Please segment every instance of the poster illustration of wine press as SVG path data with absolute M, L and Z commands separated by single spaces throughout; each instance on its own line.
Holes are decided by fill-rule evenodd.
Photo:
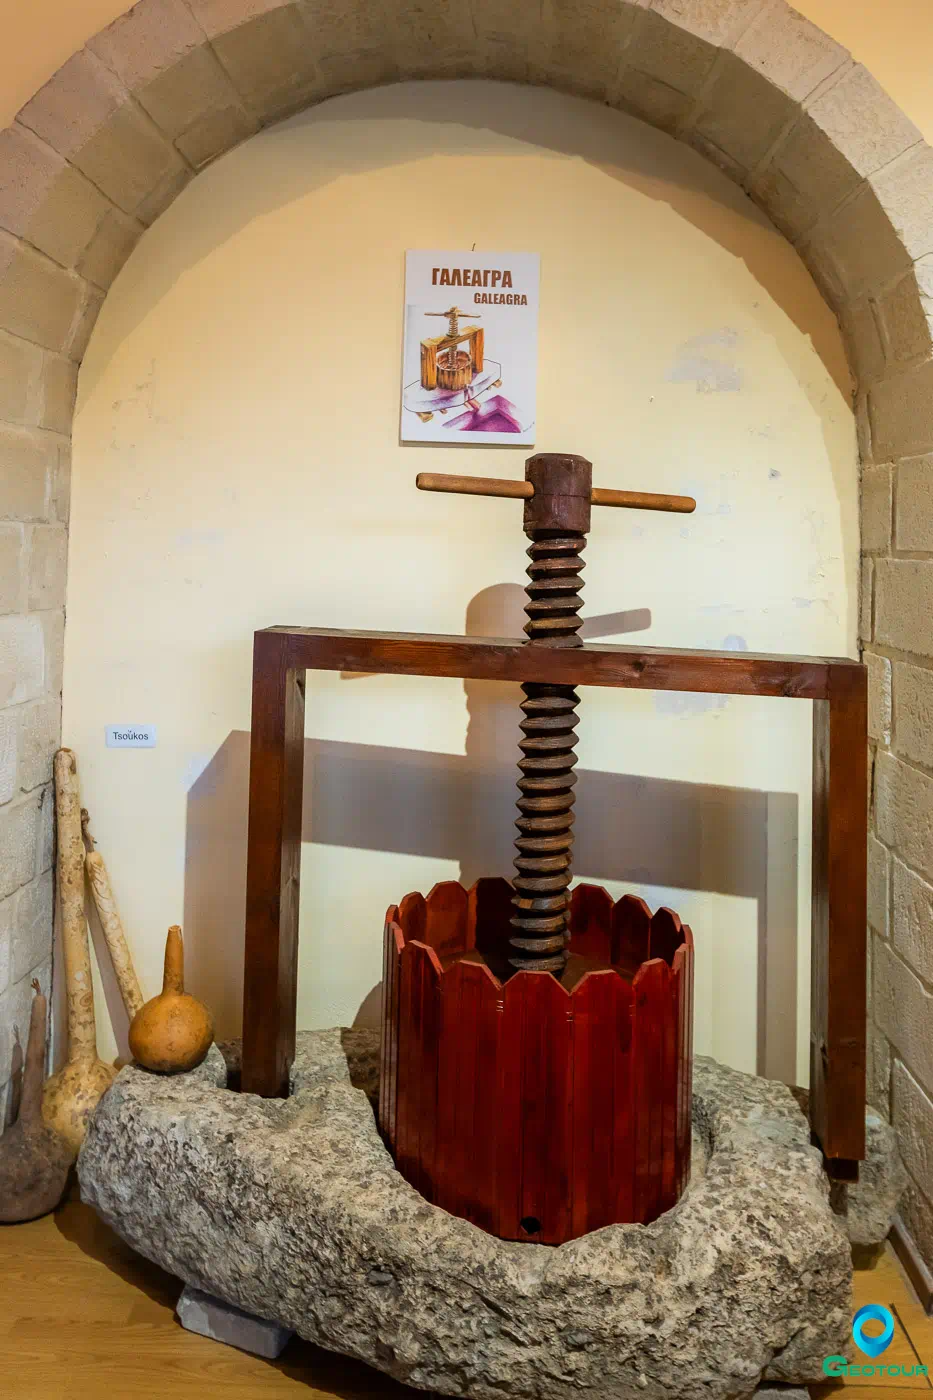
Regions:
M 539 280 L 538 254 L 415 250 L 406 253 L 405 316 L 400 437 L 403 442 L 439 442 L 529 445 L 535 442 Z

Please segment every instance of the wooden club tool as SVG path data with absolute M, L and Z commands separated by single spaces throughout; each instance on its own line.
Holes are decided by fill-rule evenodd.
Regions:
M 76 1153 L 81 1146 L 89 1119 L 103 1093 L 109 1088 L 117 1072 L 98 1058 L 85 900 L 85 849 L 82 835 L 80 798 L 75 756 L 70 749 L 60 749 L 55 756 L 54 765 L 58 850 L 58 880 L 62 927 L 68 1019 L 68 1057 L 65 1065 L 44 1084 L 42 1115 Z
M 90 831 L 90 821 L 87 809 L 81 809 L 82 834 L 87 853 L 85 860 L 88 881 L 108 949 L 121 997 L 130 1022 L 142 1006 L 144 1001 L 113 892 L 108 871 L 103 858 Z
M 569 888 L 572 877 L 574 778 L 578 693 L 572 685 L 523 683 L 523 711 L 516 847 L 510 964 L 519 970 L 562 972 L 567 959 Z M 525 482 L 425 473 L 418 474 L 415 485 L 422 490 L 523 499 L 523 529 L 530 539 L 526 611 L 527 645 L 554 648 L 579 647 L 582 553 L 590 526 L 592 504 L 690 514 L 697 504 L 691 497 L 592 488 L 592 463 L 579 455 L 540 453 L 527 460 Z

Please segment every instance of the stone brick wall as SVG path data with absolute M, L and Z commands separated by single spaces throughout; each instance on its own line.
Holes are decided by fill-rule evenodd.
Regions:
M 68 502 L 69 434 L 77 365 L 60 353 L 61 341 L 33 326 L 31 339 L 0 331 L 0 558 L 0 1086 L 0 1124 L 12 1112 L 12 1072 L 25 1045 L 34 976 L 48 993 L 51 979 L 51 941 L 53 902 L 53 844 L 51 758 L 59 742 Z
M 24 1032 L 28 979 L 35 969 L 48 976 L 51 936 L 49 759 L 57 742 L 68 490 L 68 435 L 77 368 L 107 289 L 140 235 L 200 167 L 268 123 L 340 91 L 411 78 L 481 77 L 543 84 L 622 108 L 688 142 L 728 172 L 796 246 L 840 320 L 849 345 L 863 462 L 862 636 L 871 670 L 874 780 L 871 852 L 871 1097 L 897 1124 L 911 1176 L 906 1219 L 929 1261 L 933 1260 L 933 710 L 933 354 L 929 317 L 933 292 L 933 152 L 862 66 L 781 0 L 473 0 L 218 0 L 143 0 L 71 58 L 0 136 L 0 708 L 0 1083 L 8 1074 L 14 1034 Z
M 901 1214 L 928 1263 L 933 1260 L 933 530 L 933 456 L 896 456 L 897 441 L 884 439 L 881 454 L 893 446 L 892 460 L 865 468 L 865 481 L 871 483 L 865 506 L 872 527 L 865 537 L 863 635 L 870 672 L 873 769 L 873 826 L 869 854 L 870 987 L 869 1096 L 894 1122 L 911 1180 Z

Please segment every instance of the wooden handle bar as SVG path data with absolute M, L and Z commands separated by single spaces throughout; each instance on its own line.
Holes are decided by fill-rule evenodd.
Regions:
M 420 490 L 448 493 L 503 497 L 517 499 L 530 499 L 535 492 L 531 482 L 446 474 L 426 473 L 418 473 L 416 477 L 416 487 Z
M 591 503 L 595 505 L 683 513 L 693 513 L 696 508 L 696 501 L 692 497 L 669 494 L 629 491 L 593 487 L 591 494 Z
M 435 473 L 419 473 L 416 478 L 416 488 L 428 491 L 520 499 L 530 499 L 535 492 L 530 482 Z M 591 501 L 593 505 L 687 513 L 692 513 L 696 508 L 696 501 L 690 497 L 665 494 L 594 488 L 591 493 Z

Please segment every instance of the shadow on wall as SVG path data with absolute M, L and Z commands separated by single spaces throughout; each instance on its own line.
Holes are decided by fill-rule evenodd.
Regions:
M 756 901 L 758 949 L 757 1072 L 793 1083 L 796 1077 L 797 927 L 797 796 L 577 769 L 574 863 L 576 879 L 600 882 L 607 880 L 739 896 Z M 464 681 L 469 716 L 464 756 L 306 738 L 303 841 L 357 849 L 459 860 L 461 882 L 511 871 L 520 690 L 516 684 Z M 239 1035 L 241 1023 L 249 757 L 249 733 L 233 730 L 188 793 L 184 924 L 191 983 L 215 1012 L 218 1038 Z M 519 636 L 525 591 L 518 584 L 503 584 L 481 591 L 467 607 L 466 632 L 471 635 Z M 650 615 L 641 610 L 589 619 L 582 630 L 587 637 L 618 635 L 650 625 Z M 377 987 L 362 1004 L 356 1023 L 373 1023 L 379 1004 Z M 373 912 L 373 938 L 380 937 L 383 908 Z M 345 675 L 349 683 L 366 683 L 363 676 Z

